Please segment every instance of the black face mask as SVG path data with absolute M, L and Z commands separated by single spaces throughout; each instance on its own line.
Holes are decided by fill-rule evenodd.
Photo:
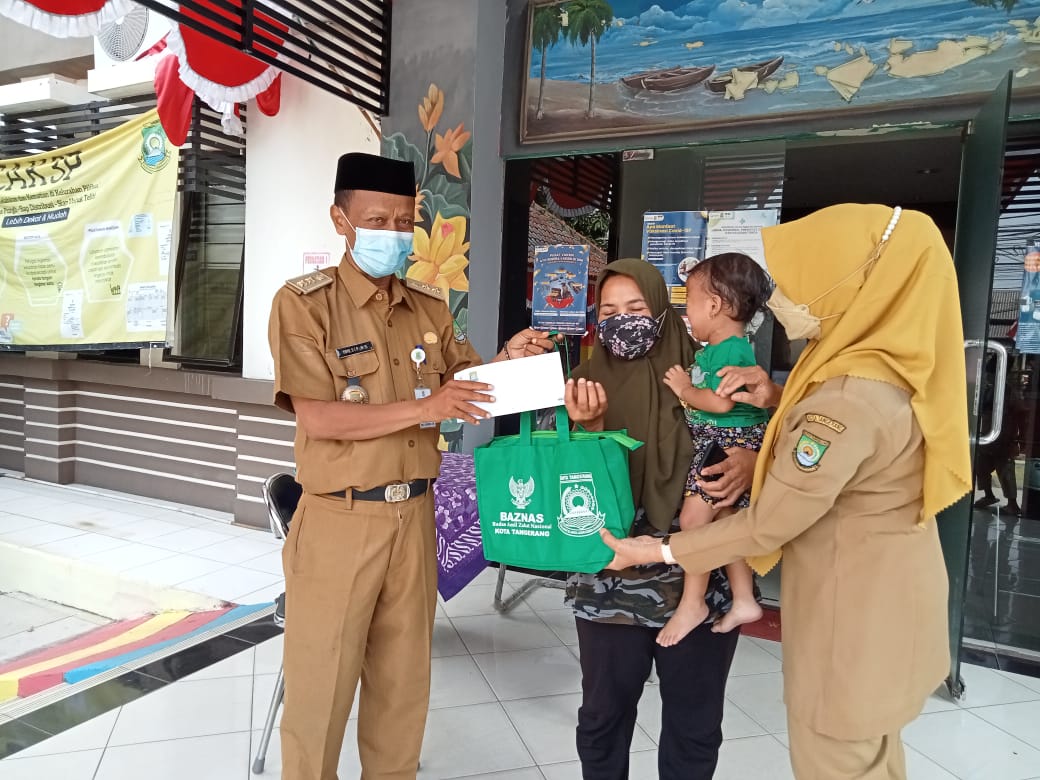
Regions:
M 597 333 L 599 340 L 613 357 L 624 360 L 635 360 L 646 356 L 657 342 L 664 316 L 660 320 L 644 315 L 623 313 L 609 317 L 597 324 Z

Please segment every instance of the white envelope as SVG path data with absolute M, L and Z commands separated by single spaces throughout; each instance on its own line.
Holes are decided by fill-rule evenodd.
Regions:
M 490 393 L 495 399 L 493 403 L 475 402 L 476 406 L 490 413 L 492 417 L 559 406 L 564 403 L 565 380 L 560 355 L 556 351 L 540 355 L 485 364 L 455 373 L 454 379 L 481 382 L 492 385 L 494 389 Z

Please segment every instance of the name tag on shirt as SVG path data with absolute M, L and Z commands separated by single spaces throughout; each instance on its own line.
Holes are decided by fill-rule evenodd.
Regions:
M 428 387 L 420 386 L 415 388 L 414 393 L 415 400 L 421 400 L 432 395 L 432 390 Z M 437 427 L 438 423 L 430 421 L 420 423 L 420 429 L 429 429 Z
M 362 343 L 341 347 L 336 349 L 336 356 L 341 359 L 354 355 L 374 350 L 373 349 L 373 345 L 371 341 L 362 342 Z

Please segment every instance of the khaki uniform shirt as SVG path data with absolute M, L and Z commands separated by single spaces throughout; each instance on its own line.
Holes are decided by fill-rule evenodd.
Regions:
M 929 695 L 942 683 L 950 668 L 947 609 L 947 577 L 935 522 L 919 525 L 923 491 L 924 443 L 906 392 L 886 383 L 842 376 L 823 383 L 788 412 L 774 450 L 775 460 L 754 505 L 749 509 L 673 539 L 673 554 L 686 570 L 702 572 L 733 561 L 783 548 L 782 595 L 785 700 L 790 714 L 815 731 L 842 740 L 867 739 L 894 732 L 915 718 Z
M 482 362 L 468 340 L 456 341 L 452 317 L 444 300 L 410 289 L 395 276 L 384 293 L 344 258 L 337 271 L 327 270 L 335 283 L 303 296 L 284 286 L 274 298 L 269 326 L 269 339 L 275 366 L 275 405 L 292 412 L 291 396 L 326 401 L 338 401 L 351 378 L 357 378 L 369 395 L 370 405 L 414 400 L 419 380 L 409 354 L 419 345 L 427 357 L 420 370 L 423 385 L 435 391 L 458 371 Z M 415 426 L 371 440 L 313 440 L 298 425 L 294 444 L 299 482 L 307 493 L 324 494 L 351 488 L 365 490 L 392 483 L 437 477 L 440 463 L 439 426 L 423 429 Z

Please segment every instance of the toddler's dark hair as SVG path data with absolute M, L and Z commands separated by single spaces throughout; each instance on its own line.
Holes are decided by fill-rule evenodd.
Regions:
M 772 291 L 772 283 L 767 273 L 752 258 L 740 253 L 724 253 L 710 257 L 699 263 L 689 272 L 688 281 L 697 278 L 702 278 L 708 290 L 721 298 L 732 311 L 734 319 L 745 323 L 749 322 L 757 312 L 763 311 Z

